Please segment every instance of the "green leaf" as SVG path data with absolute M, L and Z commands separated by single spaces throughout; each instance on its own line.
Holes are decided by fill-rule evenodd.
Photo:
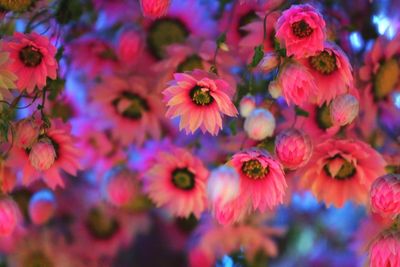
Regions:
M 295 106 L 295 109 L 296 115 L 305 117 L 309 117 L 309 112 L 308 112 L 305 110 L 304 110 L 297 106 Z
M 229 127 L 231 131 L 233 136 L 235 136 L 237 133 L 237 127 L 236 120 L 232 120 L 229 124 Z
M 264 55 L 263 49 L 263 45 L 259 45 L 254 48 L 254 54 L 250 66 L 254 68 L 255 67 L 257 66 L 262 59 Z
M 225 43 L 226 39 L 226 33 L 222 33 L 217 39 L 218 40 L 216 40 L 218 48 L 222 43 Z

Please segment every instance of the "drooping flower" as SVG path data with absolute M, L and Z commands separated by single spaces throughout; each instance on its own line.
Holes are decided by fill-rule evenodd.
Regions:
M 368 200 L 368 193 L 371 185 L 374 180 L 385 173 L 385 162 L 381 155 L 366 143 L 356 140 L 348 140 L 328 139 L 315 147 L 314 152 L 309 162 L 301 176 L 300 184 L 303 188 L 310 189 L 317 199 L 326 203 L 326 205 L 333 205 L 336 207 L 342 207 L 347 200 L 351 200 L 356 203 L 366 205 Z
M 15 129 L 14 144 L 17 146 L 25 149 L 30 148 L 37 139 L 39 135 L 40 125 L 40 123 L 39 123 L 32 118 L 28 118 L 18 121 L 16 124 Z
M 141 8 L 144 15 L 145 16 L 152 18 L 158 18 L 164 16 L 167 12 L 170 5 L 171 0 L 140 0 Z
M 17 204 L 12 198 L 8 197 L 1 197 L 0 202 L 0 236 L 2 237 L 11 235 L 17 225 L 20 216 L 18 206 Z
M 297 58 L 302 58 L 312 56 L 324 49 L 325 33 L 325 22 L 321 14 L 316 9 L 309 5 L 292 5 L 289 9 L 284 11 L 278 20 L 275 26 L 276 32 L 276 37 L 284 48 L 285 47 L 288 56 L 293 56 Z
M 376 179 L 372 185 L 371 188 L 370 198 L 373 211 L 387 217 L 395 218 L 396 216 L 400 215 L 400 175 L 396 174 L 387 174 Z
M 164 100 L 167 104 L 168 108 L 166 115 L 169 118 L 174 118 L 180 116 L 180 130 L 185 129 L 186 133 L 194 133 L 199 127 L 203 133 L 208 132 L 213 135 L 217 135 L 222 126 L 222 114 L 230 116 L 237 116 L 238 112 L 233 104 L 231 99 L 233 95 L 234 91 L 225 80 L 219 79 L 216 75 L 200 70 L 196 70 L 189 73 L 178 73 L 174 74 L 175 80 L 170 83 L 170 86 L 163 91 L 164 96 Z
M 284 166 L 290 169 L 296 169 L 303 166 L 307 163 L 311 156 L 312 152 L 312 143 L 310 138 L 303 132 L 297 129 L 289 129 L 282 132 L 276 137 L 275 144 L 275 153 L 277 157 Z
M 369 256 L 370 260 L 370 266 L 373 267 L 384 267 L 382 266 L 395 267 L 400 266 L 400 232 L 389 231 L 387 232 L 383 232 L 372 244 L 370 248 Z
M 268 137 L 272 136 L 275 129 L 276 124 L 275 119 L 271 112 L 265 109 L 261 108 L 257 108 L 252 111 L 248 117 L 246 117 L 244 124 L 244 129 L 247 135 L 252 139 L 260 141 Z
M 156 139 L 160 138 L 161 132 L 160 120 L 162 115 L 162 104 L 159 99 L 160 97 L 148 87 L 148 82 L 141 77 L 133 76 L 125 78 L 114 75 L 110 76 L 105 76 L 99 84 L 94 89 L 91 93 L 94 108 L 99 111 L 99 114 L 104 114 L 111 125 L 112 136 L 122 144 L 127 145 L 133 142 L 139 145 L 143 144 L 147 134 Z
M 359 110 L 359 103 L 357 99 L 357 98 L 350 94 L 344 94 L 335 98 L 332 102 L 330 107 L 330 111 L 332 122 L 335 125 L 343 126 L 349 124 L 357 117 Z
M 312 56 L 301 60 L 302 64 L 307 67 L 308 70 L 317 85 L 316 98 L 316 103 L 320 105 L 326 102 L 329 103 L 331 100 L 340 95 L 346 93 L 351 89 L 353 82 L 352 68 L 349 60 L 343 51 L 337 46 L 331 43 L 325 43 L 323 51 L 319 52 Z
M 207 206 L 206 188 L 206 184 L 208 176 L 208 171 L 203 165 L 201 161 L 182 148 L 172 147 L 165 151 L 158 152 L 153 165 L 144 173 L 144 190 L 155 203 L 159 207 L 163 207 L 170 213 L 179 217 L 187 217 L 192 213 L 198 218 Z
M 46 223 L 51 219 L 55 212 L 56 206 L 55 198 L 54 194 L 50 191 L 46 189 L 38 191 L 34 194 L 30 200 L 28 209 L 30 218 L 33 223 L 37 225 L 41 225 Z
M 256 106 L 256 101 L 253 95 L 245 95 L 241 100 L 239 105 L 240 115 L 245 118 L 248 117 L 255 108 Z
M 6 40 L 2 43 L 2 49 L 10 53 L 10 57 L 12 61 L 8 68 L 12 72 L 18 77 L 16 84 L 18 90 L 22 91 L 26 89 L 28 93 L 32 93 L 36 86 L 38 89 L 42 89 L 46 84 L 46 78 L 56 79 L 57 75 L 58 64 L 55 58 L 56 50 L 55 46 L 51 43 L 47 37 L 40 35 L 36 33 L 24 34 L 17 32 L 12 37 Z
M 80 166 L 78 161 L 79 159 L 79 152 L 74 145 L 74 139 L 70 134 L 71 128 L 70 126 L 61 122 L 61 121 L 57 119 L 52 121 L 51 128 L 47 129 L 45 133 L 39 136 L 37 143 L 34 144 L 32 150 L 15 147 L 14 146 L 10 153 L 10 164 L 18 170 L 22 170 L 22 184 L 27 185 L 41 178 L 51 189 L 54 189 L 58 186 L 64 187 L 64 183 L 59 172 L 63 170 L 71 175 L 75 176 Z
M 268 73 L 274 69 L 279 65 L 279 58 L 277 54 L 273 52 L 270 52 L 264 55 L 264 56 L 257 66 L 257 69 L 264 73 Z
M 133 173 L 128 170 L 118 168 L 113 170 L 106 174 L 103 181 L 103 186 L 106 199 L 112 204 L 116 206 L 122 206 L 126 204 L 133 199 L 136 192 L 136 188 L 135 183 L 133 177 Z
M 305 104 L 313 101 L 318 91 L 318 89 L 313 77 L 308 70 L 301 65 L 296 63 L 287 63 L 283 68 L 278 77 L 278 83 L 282 91 L 282 94 L 289 106 L 292 102 L 293 103 L 300 106 L 304 106 Z

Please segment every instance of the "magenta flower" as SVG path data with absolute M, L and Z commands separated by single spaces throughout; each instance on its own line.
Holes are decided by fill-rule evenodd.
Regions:
M 229 86 L 227 82 L 219 78 L 215 75 L 201 70 L 194 70 L 196 71 L 185 73 L 174 73 L 174 79 L 170 84 L 170 86 L 163 91 L 164 99 L 167 104 L 168 108 L 166 115 L 169 118 L 174 118 L 180 116 L 181 120 L 179 126 L 180 130 L 185 129 L 186 133 L 194 133 L 199 127 L 203 133 L 208 132 L 213 135 L 217 135 L 222 126 L 222 118 L 221 113 L 232 117 L 237 116 L 238 112 L 231 100 L 234 90 Z
M 386 233 L 385 232 L 380 235 L 372 244 L 370 248 L 370 254 L 369 252 L 370 260 L 370 267 L 395 267 L 400 266 L 400 233 L 397 232 L 390 231 Z
M 156 18 L 164 16 L 167 12 L 170 5 L 171 0 L 140 0 L 141 8 L 144 15 L 145 16 L 153 18 Z
M 286 48 L 286 52 L 288 56 L 293 56 L 296 58 L 302 58 L 314 55 L 324 49 L 325 31 L 325 21 L 316 9 L 309 5 L 293 5 L 288 10 L 284 11 L 278 20 L 275 27 L 276 31 L 276 38 L 278 39 L 282 46 Z
M 371 187 L 371 192 L 370 197 L 372 210 L 386 217 L 394 218 L 400 214 L 400 175 L 396 174 L 388 174 L 383 176 L 382 176 L 375 180 Z

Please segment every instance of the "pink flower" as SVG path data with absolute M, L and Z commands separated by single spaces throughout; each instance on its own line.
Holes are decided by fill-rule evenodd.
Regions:
M 342 207 L 347 200 L 351 200 L 356 203 L 366 205 L 368 200 L 368 193 L 371 185 L 374 180 L 381 175 L 385 174 L 385 162 L 381 155 L 367 144 L 357 140 L 344 140 L 328 139 L 315 147 L 314 152 L 309 162 L 301 176 L 300 184 L 302 188 L 310 189 L 317 199 L 326 203 L 326 205 L 333 205 L 336 207 Z
M 316 98 L 316 103 L 320 105 L 326 102 L 329 102 L 337 96 L 348 92 L 353 84 L 352 68 L 347 57 L 341 49 L 332 43 L 325 43 L 324 50 L 306 59 L 301 60 L 302 64 L 307 67 L 308 70 L 317 85 Z
M 119 38 L 117 46 L 117 55 L 120 61 L 126 64 L 132 65 L 132 63 L 135 63 L 139 57 L 142 51 L 143 47 L 143 41 L 140 35 L 137 31 L 133 30 L 129 30 L 122 33 Z
M 0 235 L 1 237 L 8 236 L 12 234 L 18 222 L 19 218 L 19 211 L 17 203 L 11 198 L 9 197 L 2 197 L 0 200 Z
M 39 171 L 44 171 L 49 169 L 53 164 L 57 156 L 56 153 L 55 148 L 50 139 L 46 138 L 42 138 L 37 142 L 33 145 L 29 153 L 29 158 L 30 162 L 35 169 Z
M 132 200 L 136 192 L 136 188 L 133 177 L 133 173 L 127 170 L 114 170 L 107 174 L 104 180 L 104 189 L 107 200 L 112 204 L 116 206 L 122 206 L 128 203 Z
M 37 225 L 42 225 L 49 221 L 54 215 L 56 206 L 54 194 L 48 190 L 42 190 L 35 193 L 30 200 L 28 209 L 30 218 L 33 223 Z
M 400 266 L 400 236 L 399 232 L 395 232 L 389 231 L 390 232 L 385 232 L 380 235 L 373 243 L 370 248 L 369 256 L 370 258 L 370 267 L 396 267 Z
M 13 61 L 9 66 L 9 70 L 13 72 L 18 78 L 16 85 L 19 90 L 22 91 L 26 89 L 28 93 L 32 93 L 36 87 L 41 90 L 46 84 L 46 78 L 56 79 L 57 75 L 58 64 L 55 58 L 56 48 L 50 42 L 47 37 L 42 36 L 36 33 L 24 34 L 16 32 L 13 37 L 3 42 L 2 46 L 3 50 L 10 53 L 10 57 Z
M 271 112 L 265 109 L 261 108 L 257 108 L 252 111 L 249 116 L 245 118 L 244 129 L 246 133 L 251 139 L 259 141 L 272 136 L 275 129 L 276 124 L 275 119 Z
M 288 10 L 284 11 L 278 20 L 275 26 L 276 32 L 276 37 L 284 48 L 285 47 L 288 56 L 293 56 L 297 58 L 302 58 L 314 55 L 324 49 L 325 31 L 325 21 L 316 9 L 309 5 L 293 5 Z
M 307 163 L 311 156 L 312 152 L 312 143 L 309 137 L 303 132 L 299 130 L 295 129 L 290 129 L 280 133 L 276 138 L 275 143 L 275 153 L 277 157 L 284 166 L 290 169 L 296 169 L 303 166 Z
M 235 154 L 227 164 L 236 169 L 240 177 L 239 192 L 236 198 L 226 203 L 218 202 L 214 203 L 214 215 L 220 224 L 230 224 L 242 220 L 245 215 L 252 211 L 258 210 L 263 212 L 267 209 L 273 209 L 278 205 L 283 203 L 283 200 L 287 186 L 282 166 L 268 154 L 260 150 L 252 149 Z
M 71 175 L 75 176 L 80 166 L 78 161 L 79 157 L 79 152 L 74 145 L 74 138 L 70 135 L 71 127 L 68 125 L 63 123 L 59 120 L 53 120 L 51 123 L 51 128 L 47 129 L 45 133 L 40 137 L 40 141 L 30 150 L 29 156 L 26 150 L 14 146 L 10 153 L 10 165 L 17 170 L 22 170 L 22 184 L 27 185 L 41 178 L 51 189 L 55 189 L 58 186 L 64 187 L 64 183 L 59 172 L 63 170 Z
M 170 86 L 163 91 L 164 96 L 164 100 L 167 104 L 168 108 L 166 115 L 169 118 L 181 117 L 179 128 L 180 130 L 185 129 L 186 133 L 194 133 L 199 127 L 204 134 L 207 131 L 213 135 L 217 135 L 222 126 L 222 118 L 221 113 L 232 117 L 238 114 L 236 108 L 231 101 L 234 91 L 224 80 L 220 79 L 215 75 L 201 70 L 194 70 L 196 71 L 185 73 L 174 73 L 175 80 L 170 82 Z
M 385 216 L 394 218 L 400 214 L 400 174 L 387 174 L 376 179 L 372 185 L 370 194 L 371 204 L 373 211 Z
M 245 95 L 241 100 L 239 105 L 240 115 L 245 118 L 249 116 L 251 113 L 256 107 L 256 101 L 254 96 L 250 95 Z
M 170 0 L 140 0 L 141 8 L 144 16 L 150 17 L 152 18 L 156 18 L 164 16 L 167 12 L 170 5 Z
M 159 152 L 156 157 L 155 161 L 149 169 L 144 175 L 144 190 L 155 203 L 159 207 L 163 207 L 170 213 L 179 217 L 187 217 L 192 213 L 198 218 L 207 206 L 206 188 L 205 188 L 208 176 L 208 171 L 204 166 L 200 160 L 192 155 L 187 151 L 181 148 L 172 147 L 167 150 Z
M 287 63 L 283 68 L 278 77 L 278 84 L 281 86 L 282 94 L 289 106 L 292 102 L 296 105 L 303 106 L 307 103 L 311 102 L 318 91 L 316 84 L 314 81 L 313 77 L 308 70 L 299 64 L 293 63 Z
M 15 145 L 25 149 L 30 148 L 37 139 L 39 135 L 40 125 L 38 122 L 33 120 L 35 119 L 25 119 L 18 121 L 15 128 L 16 128 L 15 132 L 14 141 Z
M 223 165 L 212 171 L 209 177 L 207 186 L 207 190 L 209 198 L 212 202 L 221 201 L 221 203 L 225 203 L 235 198 L 239 191 L 239 176 L 235 169 L 229 166 Z
M 359 110 L 359 103 L 356 97 L 350 94 L 344 94 L 335 98 L 332 102 L 330 108 L 331 119 L 333 124 L 336 125 L 343 126 L 349 124 L 357 117 Z

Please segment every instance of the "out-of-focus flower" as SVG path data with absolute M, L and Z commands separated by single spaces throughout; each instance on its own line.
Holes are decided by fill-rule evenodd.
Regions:
M 172 214 L 181 217 L 187 217 L 192 213 L 198 218 L 207 206 L 206 187 L 205 189 L 208 176 L 208 171 L 204 166 L 200 160 L 192 155 L 187 151 L 181 148 L 171 147 L 166 151 L 162 151 L 157 154 L 155 161 L 150 168 L 144 175 L 144 190 L 155 203 L 159 207 L 163 207 Z
M 211 172 L 208 180 L 207 189 L 208 194 L 209 198 L 212 202 L 220 202 L 223 204 L 234 199 L 238 195 L 239 191 L 239 175 L 235 169 L 231 167 L 225 165 L 219 167 Z
M 337 46 L 331 43 L 325 43 L 324 50 L 306 59 L 301 60 L 302 64 L 307 67 L 307 69 L 313 78 L 316 85 L 317 83 L 316 99 L 316 103 L 320 105 L 324 103 L 328 103 L 337 96 L 348 92 L 353 84 L 352 68 L 348 59 L 344 52 Z
M 104 191 L 106 199 L 112 204 L 116 206 L 122 206 L 130 202 L 133 198 L 136 192 L 136 188 L 135 183 L 133 177 L 133 173 L 129 171 L 124 169 L 120 170 L 112 170 L 104 177 L 103 184 Z
M 16 127 L 14 139 L 14 144 L 17 146 L 25 149 L 30 148 L 37 139 L 39 135 L 40 128 L 40 124 L 32 118 L 27 118 L 29 119 L 24 119 L 19 121 L 16 123 Z
M 370 260 L 370 267 L 396 266 L 400 266 L 400 236 L 399 232 L 389 230 L 382 233 L 371 245 L 369 254 Z
M 245 95 L 241 100 L 239 105 L 240 115 L 245 118 L 248 117 L 255 108 L 256 106 L 256 102 L 254 96 L 250 95 Z
M 40 178 L 51 188 L 53 189 L 57 186 L 65 186 L 59 171 L 63 170 L 71 175 L 75 176 L 80 167 L 79 160 L 79 152 L 74 145 L 74 140 L 70 133 L 71 129 L 70 125 L 62 123 L 61 121 L 56 119 L 51 121 L 51 127 L 43 135 L 39 137 L 38 147 L 30 151 L 29 159 L 25 150 L 17 147 L 13 147 L 10 153 L 10 166 L 19 170 L 22 170 L 22 184 L 27 185 Z
M 30 200 L 29 205 L 29 210 L 28 208 L 30 218 L 33 223 L 37 225 L 41 225 L 47 223 L 53 216 L 55 212 L 56 207 L 55 196 L 51 191 L 45 189 L 35 193 Z
M 308 164 L 304 169 L 304 173 L 302 174 L 300 183 L 303 188 L 310 189 L 317 199 L 324 202 L 327 205 L 333 205 L 336 207 L 342 207 L 347 200 L 351 200 L 356 203 L 366 205 L 368 201 L 368 193 L 371 185 L 374 180 L 385 173 L 385 162 L 381 155 L 366 143 L 356 140 L 346 140 L 328 139 L 315 147 L 313 155 Z
M 16 88 L 15 82 L 18 78 L 13 72 L 8 69 L 8 67 L 11 61 L 10 62 L 9 54 L 8 52 L 4 52 L 0 50 L 0 89 L 12 89 Z M 0 43 L 0 49 L 2 46 L 1 41 Z
M 282 89 L 278 81 L 274 80 L 270 82 L 268 86 L 268 91 L 273 98 L 275 99 L 279 98 L 282 94 Z
M 279 58 L 277 54 L 273 52 L 270 52 L 264 55 L 264 56 L 257 66 L 257 69 L 265 73 L 267 73 L 271 71 L 277 67 L 279 63 Z
M 30 162 L 35 169 L 39 171 L 44 171 L 49 169 L 53 164 L 57 156 L 54 145 L 52 143 L 50 139 L 46 138 L 41 138 L 38 142 L 34 143 L 29 153 L 29 158 Z
M 294 56 L 297 58 L 302 58 L 315 55 L 318 52 L 322 51 L 324 47 L 325 33 L 325 21 L 316 9 L 309 5 L 292 5 L 288 10 L 284 11 L 278 20 L 275 26 L 276 32 L 276 37 L 284 48 L 285 47 L 288 56 Z
M 376 179 L 372 185 L 371 189 L 370 197 L 372 210 L 384 216 L 394 218 L 400 214 L 400 174 L 387 174 Z
M 262 140 L 268 137 L 272 136 L 275 129 L 276 124 L 274 116 L 268 110 L 261 108 L 257 108 L 252 111 L 248 117 L 246 117 L 244 124 L 244 129 L 246 133 L 251 139 L 258 140 Z
M 359 103 L 357 99 L 357 98 L 350 94 L 346 94 L 336 97 L 332 102 L 330 108 L 330 113 L 333 125 L 345 126 L 343 125 L 349 124 L 357 117 L 359 110 Z
M 194 133 L 199 127 L 203 133 L 208 132 L 213 135 L 217 135 L 222 126 L 222 114 L 230 116 L 237 116 L 238 112 L 233 104 L 231 99 L 234 93 L 234 89 L 230 87 L 228 83 L 215 75 L 199 70 L 188 73 L 177 73 L 173 75 L 175 79 L 170 84 L 170 86 L 163 91 L 164 99 L 167 104 L 168 108 L 166 116 L 172 118 L 180 116 L 181 118 L 179 126 L 180 130 L 185 129 L 186 133 Z
M 316 95 L 318 91 L 318 88 L 315 82 L 313 77 L 307 69 L 301 65 L 296 63 L 287 63 L 280 72 L 277 80 L 282 90 L 282 94 L 289 106 L 292 103 L 303 107 L 306 103 L 313 102 Z
M 122 32 L 120 36 L 119 37 L 117 47 L 117 55 L 119 60 L 125 64 L 130 65 L 131 65 L 137 61 L 142 51 L 143 47 L 143 41 L 141 36 L 137 31 L 133 30 L 128 30 L 123 32 Z
M 51 43 L 47 37 L 40 35 L 36 33 L 24 34 L 17 32 L 12 37 L 2 42 L 2 49 L 10 53 L 10 57 L 12 61 L 8 68 L 12 72 L 18 77 L 16 85 L 19 90 L 22 91 L 26 89 L 28 93 L 32 93 L 36 86 L 38 89 L 42 89 L 46 84 L 46 79 L 49 78 L 54 80 L 57 76 L 58 63 L 55 58 L 56 50 L 55 46 Z
M 144 16 L 146 16 L 152 18 L 156 18 L 164 16 L 167 12 L 170 5 L 171 0 L 140 0 L 141 8 Z
M 8 197 L 1 197 L 0 200 L 0 236 L 8 236 L 12 234 L 15 228 L 16 227 L 20 216 L 18 206 L 17 204 L 12 198 Z
M 282 132 L 276 137 L 275 144 L 275 153 L 277 157 L 284 166 L 290 169 L 296 169 L 303 166 L 307 163 L 311 156 L 312 152 L 312 143 L 310 138 L 303 132 L 297 129 L 289 129 Z
M 7 0 L 2 0 L 4 1 L 0 1 L 0 9 L 7 10 L 5 11 L 19 12 L 23 12 L 27 10 L 34 4 L 35 0 L 11 0 L 13 1 Z

